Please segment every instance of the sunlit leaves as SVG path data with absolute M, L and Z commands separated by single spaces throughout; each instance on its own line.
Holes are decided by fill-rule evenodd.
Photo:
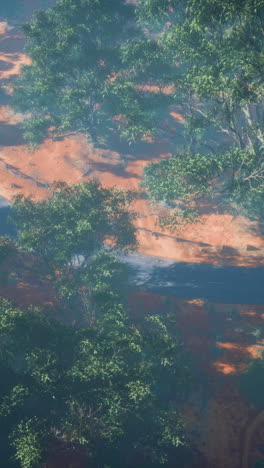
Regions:
M 54 268 L 65 267 L 71 260 L 74 254 L 82 255 L 86 259 L 104 246 L 104 241 L 111 238 L 117 248 L 132 248 L 135 244 L 135 229 L 132 224 L 135 213 L 127 211 L 132 199 L 130 194 L 114 189 L 106 189 L 101 187 L 97 181 L 71 186 L 63 185 L 54 187 L 54 191 L 50 198 L 39 202 L 34 202 L 29 198 L 17 197 L 13 206 L 12 219 L 17 224 L 19 242 L 24 248 L 41 255 L 47 259 Z
M 43 450 L 43 439 L 47 438 L 44 434 L 40 432 L 41 423 L 35 416 L 31 419 L 25 420 L 19 423 L 17 427 L 14 431 L 11 439 L 13 445 L 15 449 L 15 458 L 20 464 L 21 468 L 33 468 L 38 465 L 43 461 L 43 457 L 45 450 Z
M 164 159 L 157 163 L 152 163 L 144 169 L 144 184 L 150 191 L 152 196 L 157 200 L 171 201 L 175 200 L 190 201 L 192 198 L 210 194 L 211 188 L 209 183 L 212 178 L 219 176 L 223 168 L 221 159 L 213 155 L 196 154 L 195 156 L 191 154 L 176 155 L 170 158 Z

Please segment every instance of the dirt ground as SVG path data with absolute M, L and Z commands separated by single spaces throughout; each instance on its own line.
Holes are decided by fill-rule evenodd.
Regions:
M 208 462 L 208 468 L 245 468 L 251 466 L 257 439 L 261 438 L 262 419 L 255 421 L 257 416 L 243 399 L 236 384 L 235 375 L 243 371 L 249 358 L 258 358 L 264 343 L 261 339 L 253 341 L 251 332 L 256 328 L 263 326 L 264 306 L 215 304 L 167 298 L 141 293 L 131 297 L 131 309 L 139 306 L 144 310 L 158 310 L 166 305 L 175 311 L 186 348 L 191 351 L 203 380 L 208 382 L 209 395 L 199 395 L 186 405 L 185 412 L 189 427 L 193 429 L 197 443 Z M 56 180 L 63 180 L 69 183 L 76 183 L 97 177 L 103 185 L 120 187 L 141 191 L 140 186 L 143 168 L 149 161 L 170 156 L 174 148 L 173 139 L 180 138 L 183 119 L 178 108 L 171 107 L 163 124 L 171 128 L 171 139 L 150 140 L 129 148 L 112 139 L 107 148 L 96 148 L 82 135 L 57 141 L 46 140 L 35 152 L 29 151 L 23 139 L 20 124 L 22 117 L 11 110 L 6 80 L 17 75 L 21 66 L 30 62 L 24 51 L 24 40 L 17 28 L 18 23 L 24 21 L 34 8 L 42 5 L 41 0 L 25 0 L 24 16 L 8 23 L 5 18 L 0 18 L 0 183 L 0 196 L 10 200 L 17 193 L 29 195 L 38 200 L 50 195 L 49 184 Z M 138 229 L 139 251 L 148 254 L 181 261 L 219 265 L 258 266 L 264 263 L 264 240 L 257 223 L 240 216 L 234 217 L 209 203 L 202 205 L 200 223 L 189 226 L 180 232 L 161 231 L 155 226 L 156 215 L 161 209 L 160 205 L 151 203 L 139 195 L 134 207 L 140 213 L 136 224 Z M 9 271 L 7 281 L 1 284 L 0 293 L 16 301 L 19 305 L 26 307 L 32 302 L 37 305 L 52 305 L 54 298 L 53 292 L 43 286 L 42 282 L 35 281 L 33 286 L 30 275 L 12 279 L 12 271 Z

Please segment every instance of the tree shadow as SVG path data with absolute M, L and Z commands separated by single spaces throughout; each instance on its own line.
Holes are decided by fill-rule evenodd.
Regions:
M 9 94 L 2 88 L 0 86 L 0 105 L 6 105 L 10 104 L 11 98 Z
M 9 222 L 8 218 L 10 214 L 11 210 L 10 206 L 2 206 L 0 209 L 0 236 L 7 236 L 13 238 L 16 236 L 16 229 L 14 225 Z
M 92 170 L 96 170 L 102 172 L 106 172 L 111 173 L 116 176 L 123 178 L 139 178 L 138 174 L 134 173 L 135 172 L 126 171 L 126 168 L 120 164 L 116 165 L 98 162 L 90 162 L 89 165 L 91 166 Z
M 130 298 L 130 306 L 133 314 L 144 315 L 145 311 L 160 315 L 170 313 L 177 317 L 177 324 L 186 349 L 192 354 L 202 386 L 208 389 L 208 385 L 212 380 L 212 376 L 222 378 L 237 373 L 240 367 L 245 366 L 255 355 L 258 341 L 252 332 L 255 326 L 262 323 L 263 306 L 241 306 L 228 303 L 222 304 L 196 300 L 184 299 L 157 294 L 156 292 L 134 291 Z
M 229 214 L 232 212 L 231 208 L 228 203 L 228 196 L 224 195 L 219 196 L 215 194 L 215 196 L 211 198 L 209 197 L 205 197 L 199 200 L 196 205 L 195 208 L 199 216 L 206 215 L 216 214 L 220 215 Z
M 3 122 L 0 122 L 0 146 L 20 146 L 25 145 L 25 141 L 23 137 L 23 133 L 21 127 L 18 125 L 11 125 L 7 123 Z
M 5 162 L 3 158 L 0 158 L 0 161 L 1 163 L 6 169 L 12 175 L 16 177 L 33 181 L 38 187 L 49 188 L 49 184 L 47 182 L 43 181 L 40 180 L 34 177 L 24 173 L 17 168 L 17 167 Z
M 142 140 L 131 144 L 120 138 L 118 134 L 113 132 L 107 134 L 105 138 L 105 143 L 96 143 L 95 146 L 117 152 L 127 157 L 132 155 L 132 157 L 138 160 L 145 160 L 147 161 L 161 156 L 161 154 L 172 154 L 178 152 L 181 147 L 182 149 L 184 144 L 183 131 L 183 127 L 182 123 L 174 118 L 171 114 L 171 105 L 169 108 L 160 112 L 160 120 L 157 126 L 156 136 L 154 136 L 152 140 Z
M 254 268 L 234 266 L 225 266 L 206 264 L 202 263 L 198 264 L 180 262 L 176 262 L 168 266 L 157 266 L 153 267 L 150 278 L 144 284 L 143 289 L 165 295 L 174 296 L 189 299 L 199 299 L 214 302 L 232 304 L 264 304 L 264 299 L 263 279 L 264 271 L 264 267 L 258 267 Z
M 221 266 L 230 265 L 237 265 L 238 267 L 244 264 L 248 267 L 253 268 L 257 268 L 264 264 L 264 249 L 253 249 L 259 253 L 251 257 L 245 256 L 240 252 L 236 249 L 232 247 L 227 245 L 223 245 L 222 247 L 216 250 L 213 248 L 206 248 L 202 249 L 198 257 L 201 262 L 213 264 Z M 245 250 L 248 251 L 253 250 L 250 246 L 245 246 Z
M 264 223 L 261 218 L 260 220 L 257 220 L 257 227 L 253 226 L 250 227 L 250 231 L 253 235 L 257 237 L 262 236 L 264 236 Z
M 10 53 L 8 54 L 22 53 L 26 43 L 26 39 L 22 36 L 17 34 L 16 36 L 7 36 L 3 38 L 0 38 L 0 48 L 2 53 Z
M 175 150 L 174 145 L 167 139 L 162 140 L 146 141 L 141 141 L 130 145 L 126 142 L 120 139 L 118 135 L 111 135 L 107 140 L 106 144 L 101 146 L 101 148 L 110 150 L 119 153 L 124 157 L 147 161 L 161 156 L 161 154 L 172 154 L 173 150 Z
M 12 69 L 14 65 L 12 64 L 14 63 L 10 62 L 4 60 L 0 60 L 0 71 L 6 71 Z
M 13 21 L 19 20 L 26 21 L 32 14 L 34 10 L 39 9 L 47 9 L 55 4 L 56 0 L 35 0 L 32 2 L 26 2 L 22 0 L 1 0 L 0 11 L 0 17 Z
M 238 249 L 228 245 L 223 245 L 218 248 L 208 243 L 195 241 L 183 238 L 176 234 L 168 234 L 161 231 L 153 230 L 141 227 L 137 227 L 137 231 L 142 231 L 150 233 L 157 240 L 161 238 L 168 239 L 174 239 L 177 244 L 189 244 L 195 246 L 202 247 L 199 252 L 196 253 L 196 257 L 200 264 L 202 263 L 221 266 L 230 265 L 237 265 L 238 267 L 245 264 L 249 267 L 258 267 L 264 264 L 264 248 L 262 249 L 249 245 L 244 246 L 244 250 L 247 252 L 255 252 L 256 254 L 251 257 L 243 255 Z
M 165 233 L 158 231 L 154 231 L 146 228 L 142 228 L 140 227 L 136 229 L 154 234 L 155 234 L 156 238 L 170 238 L 175 240 L 178 242 L 193 244 L 205 247 L 210 247 L 210 244 L 202 242 L 193 241 L 186 239 L 180 237 L 176 235 L 165 234 Z

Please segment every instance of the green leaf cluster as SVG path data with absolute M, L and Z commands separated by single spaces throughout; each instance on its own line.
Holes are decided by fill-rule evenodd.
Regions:
M 2 300 L 0 306 L 1 374 L 4 384 L 1 389 L 0 402 L 1 433 L 10 439 L 10 451 L 23 468 L 35 467 L 45 460 L 49 449 L 64 441 L 76 448 L 84 447 L 93 467 L 106 463 L 110 466 L 130 466 L 131 459 L 139 454 L 144 457 L 149 467 L 154 463 L 165 464 L 170 450 L 185 444 L 184 428 L 180 416 L 178 405 L 171 405 L 177 394 L 179 399 L 183 399 L 190 377 L 187 361 L 184 366 L 183 351 L 176 336 L 169 331 L 167 317 L 150 316 L 134 322 L 127 315 L 123 306 L 116 301 L 97 308 L 96 314 L 99 318 L 86 327 L 77 328 L 67 326 L 48 318 L 45 313 L 33 308 L 23 311 L 16 309 L 7 300 Z M 111 452 L 114 457 L 115 461 L 111 461 Z
M 27 40 L 26 51 L 33 63 L 24 67 L 14 86 L 13 104 L 15 108 L 26 115 L 23 125 L 25 138 L 31 145 L 36 146 L 47 136 L 55 137 L 76 132 L 85 132 L 95 143 L 100 138 L 105 138 L 115 132 L 132 142 L 146 135 L 153 126 L 148 109 L 148 101 L 144 99 L 145 95 L 137 86 L 146 76 L 154 73 L 162 57 L 153 41 L 145 42 L 143 33 L 135 21 L 134 6 L 121 0 L 114 0 L 110 3 L 105 0 L 59 0 L 55 6 L 45 11 L 36 11 L 29 23 L 23 25 L 22 30 Z M 120 113 L 123 119 L 116 120 Z M 145 58 L 141 58 L 143 50 Z
M 15 252 L 15 247 L 12 243 L 9 238 L 4 236 L 0 236 L 0 266 L 3 261 Z
M 16 197 L 12 210 L 12 218 L 16 225 L 18 234 L 17 243 L 45 264 L 44 276 L 50 275 L 59 297 L 54 309 L 67 305 L 63 323 L 50 318 L 47 312 L 34 308 L 22 311 L 5 300 L 0 301 L 0 371 L 3 384 L 0 394 L 0 412 L 2 436 L 9 453 L 3 456 L 17 460 L 21 467 L 32 468 L 43 463 L 56 447 L 68 443 L 72 449 L 85 453 L 91 466 L 128 467 L 141 456 L 144 466 L 160 466 L 166 464 L 171 456 L 177 455 L 179 448 L 187 443 L 184 426 L 180 413 L 180 405 L 186 394 L 190 380 L 189 364 L 178 338 L 175 318 L 163 312 L 162 316 L 143 314 L 136 318 L 129 317 L 125 306 L 128 287 L 126 268 L 119 263 L 114 255 L 117 250 L 124 252 L 136 246 L 135 228 L 132 223 L 136 215 L 128 209 L 133 200 L 133 194 L 116 189 L 104 189 L 96 180 L 71 186 L 57 182 L 49 199 L 38 202 L 23 196 Z
M 43 265 L 44 278 L 48 275 L 62 300 L 79 316 L 83 313 L 86 318 L 92 313 L 94 300 L 107 303 L 114 295 L 113 289 L 118 286 L 119 291 L 123 290 L 123 296 L 126 290 L 126 269 L 116 261 L 115 256 L 118 251 L 125 253 L 137 246 L 136 229 L 133 223 L 136 215 L 130 208 L 134 198 L 133 193 L 121 190 L 116 188 L 112 189 L 103 188 L 96 179 L 88 183 L 83 183 L 70 186 L 64 183 L 55 183 L 49 198 L 35 203 L 32 199 L 20 195 L 15 198 L 11 214 L 11 220 L 15 223 L 17 230 L 17 242 L 22 248 L 38 257 Z
M 264 142 L 263 125 L 263 86 L 264 6 L 262 0 L 246 1 L 206 1 L 194 0 L 157 2 L 153 0 L 143 0 L 138 3 L 137 13 L 139 20 L 150 33 L 156 28 L 156 41 L 164 61 L 176 67 L 168 82 L 174 86 L 173 98 L 175 103 L 182 106 L 185 119 L 184 128 L 185 145 L 184 170 L 181 169 L 183 156 L 173 156 L 171 162 L 161 162 L 156 166 L 150 165 L 150 170 L 145 170 L 145 182 L 154 199 L 169 200 L 195 198 L 208 190 L 214 190 L 211 179 L 223 171 L 221 182 L 231 202 L 248 214 L 263 216 L 263 146 Z M 193 186 L 187 167 L 191 157 L 195 169 L 193 173 L 195 181 Z M 199 164 L 204 173 L 204 177 L 200 178 Z M 160 175 L 164 180 L 153 180 Z

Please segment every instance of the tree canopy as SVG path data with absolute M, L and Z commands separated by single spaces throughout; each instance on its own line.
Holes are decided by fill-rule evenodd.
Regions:
M 258 214 L 263 210 L 264 176 L 263 97 L 263 31 L 264 17 L 262 0 L 225 1 L 175 0 L 143 0 L 133 3 L 116 0 L 110 3 L 105 0 L 60 0 L 51 9 L 35 12 L 31 21 L 22 28 L 27 40 L 26 51 L 31 59 L 31 65 L 25 66 L 15 83 L 13 101 L 15 108 L 26 115 L 24 126 L 25 137 L 32 144 L 38 144 L 47 136 L 65 135 L 73 132 L 84 132 L 94 140 L 106 139 L 114 132 L 130 143 L 150 134 L 159 135 L 159 125 L 163 110 L 170 104 L 181 105 L 184 118 L 185 143 L 179 161 L 193 155 L 193 165 L 199 164 L 198 174 L 207 156 L 212 167 L 206 171 L 208 178 L 204 182 L 208 186 L 215 177 L 215 167 L 221 166 L 225 179 L 222 190 L 230 195 L 231 202 L 245 208 L 247 213 Z M 175 191 L 180 181 L 191 189 L 181 169 L 181 175 L 175 178 Z M 145 186 L 156 196 L 149 181 L 151 167 L 146 173 Z M 151 92 L 144 84 L 153 84 L 159 92 Z M 166 95 L 163 91 L 165 86 L 171 86 L 172 92 Z M 165 181 L 161 178 L 156 183 L 156 188 Z M 179 151 L 174 157 L 174 166 Z M 173 183 L 173 172 L 170 179 Z
M 235 202 L 248 208 L 249 213 L 256 211 L 263 213 L 264 180 L 263 85 L 264 6 L 262 1 L 213 1 L 187 0 L 182 2 L 167 0 L 160 2 L 153 0 L 141 0 L 138 5 L 137 13 L 140 20 L 149 30 L 159 24 L 157 40 L 163 55 L 170 63 L 177 63 L 172 82 L 174 89 L 173 102 L 182 106 L 185 122 L 186 148 L 178 157 L 177 153 L 171 162 L 160 162 L 160 178 L 155 181 L 155 188 L 152 182 L 158 167 L 154 165 L 146 169 L 146 184 L 155 198 L 159 190 L 159 198 L 170 200 L 174 193 L 179 193 L 179 184 L 184 193 L 188 187 L 191 196 L 195 195 L 197 184 L 192 192 L 188 168 L 191 153 L 194 169 L 194 174 L 200 186 L 200 170 L 206 164 L 203 179 L 207 186 L 219 172 L 220 167 L 228 182 L 224 181 L 223 190 L 228 193 Z M 166 183 L 164 168 L 170 175 Z M 164 187 L 171 186 L 165 197 Z M 181 167 L 175 178 L 176 165 Z M 187 167 L 183 172 L 182 163 Z
M 0 394 L 1 437 L 4 442 L 2 459 L 13 458 L 22 468 L 33 468 L 39 465 L 60 446 L 68 444 L 72 450 L 84 452 L 90 466 L 129 467 L 137 465 L 157 467 L 168 463 L 171 458 L 183 468 L 185 462 L 179 450 L 187 443 L 180 407 L 190 383 L 190 365 L 178 337 L 175 317 L 167 313 L 151 314 L 144 310 L 130 316 L 120 293 L 127 280 L 114 254 L 118 249 L 124 252 L 136 246 L 135 229 L 132 222 L 136 214 L 128 209 L 133 199 L 132 193 L 116 189 L 105 189 L 95 180 L 71 186 L 64 183 L 55 183 L 49 198 L 38 202 L 21 195 L 15 198 L 11 216 L 17 227 L 17 245 L 45 263 L 44 277 L 51 276 L 59 294 L 59 301 L 53 306 L 56 317 L 56 308 L 66 303 L 71 306 L 71 318 L 75 318 L 75 325 L 66 318 L 63 323 L 49 317 L 48 312 L 32 307 L 27 310 L 21 310 L 5 300 L 0 300 L 0 367 L 2 386 Z
M 17 242 L 19 246 L 39 257 L 44 264 L 44 275 L 51 274 L 51 280 L 59 293 L 75 310 L 88 309 L 93 295 L 102 295 L 107 288 L 107 281 L 111 281 L 113 271 L 120 271 L 119 280 L 114 280 L 122 286 L 124 271 L 118 267 L 115 258 L 115 253 L 119 251 L 126 252 L 137 246 L 136 229 L 133 223 L 136 215 L 130 208 L 133 198 L 133 193 L 116 188 L 110 189 L 101 187 L 98 181 L 93 180 L 88 183 L 69 185 L 60 182 L 53 185 L 49 198 L 38 202 L 33 201 L 30 197 L 19 196 L 15 197 L 11 213 L 11 218 L 17 227 Z
M 67 442 L 75 451 L 84 450 L 92 466 L 132 466 L 139 455 L 145 462 L 144 466 L 159 466 L 167 462 L 170 451 L 186 443 L 184 431 L 179 412 L 178 404 L 172 404 L 176 397 L 182 399 L 189 379 L 188 365 L 184 365 L 182 348 L 176 338 L 166 326 L 166 320 L 158 316 L 147 316 L 139 322 L 130 320 L 120 302 L 112 300 L 97 309 L 95 319 L 89 327 L 79 328 L 64 325 L 48 318 L 46 314 L 33 308 L 27 311 L 18 310 L 5 300 L 0 303 L 1 377 L 2 383 L 0 401 L 1 439 L 2 461 L 8 455 L 6 451 L 9 446 L 9 456 L 13 456 L 23 468 L 39 466 L 58 445 Z M 177 460 L 177 449 L 174 453 Z
M 159 59 L 152 55 L 159 53 L 155 42 L 143 41 L 144 35 L 136 23 L 134 13 L 134 6 L 122 0 L 114 0 L 110 2 L 106 0 L 59 0 L 53 7 L 45 11 L 35 11 L 30 23 L 23 25 L 22 30 L 27 39 L 26 52 L 32 60 L 31 65 L 25 66 L 16 82 L 13 103 L 18 110 L 28 115 L 24 123 L 24 135 L 31 144 L 38 144 L 47 136 L 63 135 L 74 132 L 84 132 L 94 141 L 115 131 L 122 135 L 129 141 L 133 141 L 148 133 L 153 126 L 153 119 L 156 109 L 152 97 L 148 97 L 137 85 L 140 78 L 135 79 L 137 74 L 143 76 L 156 66 L 152 64 Z M 128 57 L 128 45 L 133 43 L 133 63 L 142 64 L 140 72 L 133 67 L 131 50 Z M 146 65 L 143 58 L 147 59 Z

